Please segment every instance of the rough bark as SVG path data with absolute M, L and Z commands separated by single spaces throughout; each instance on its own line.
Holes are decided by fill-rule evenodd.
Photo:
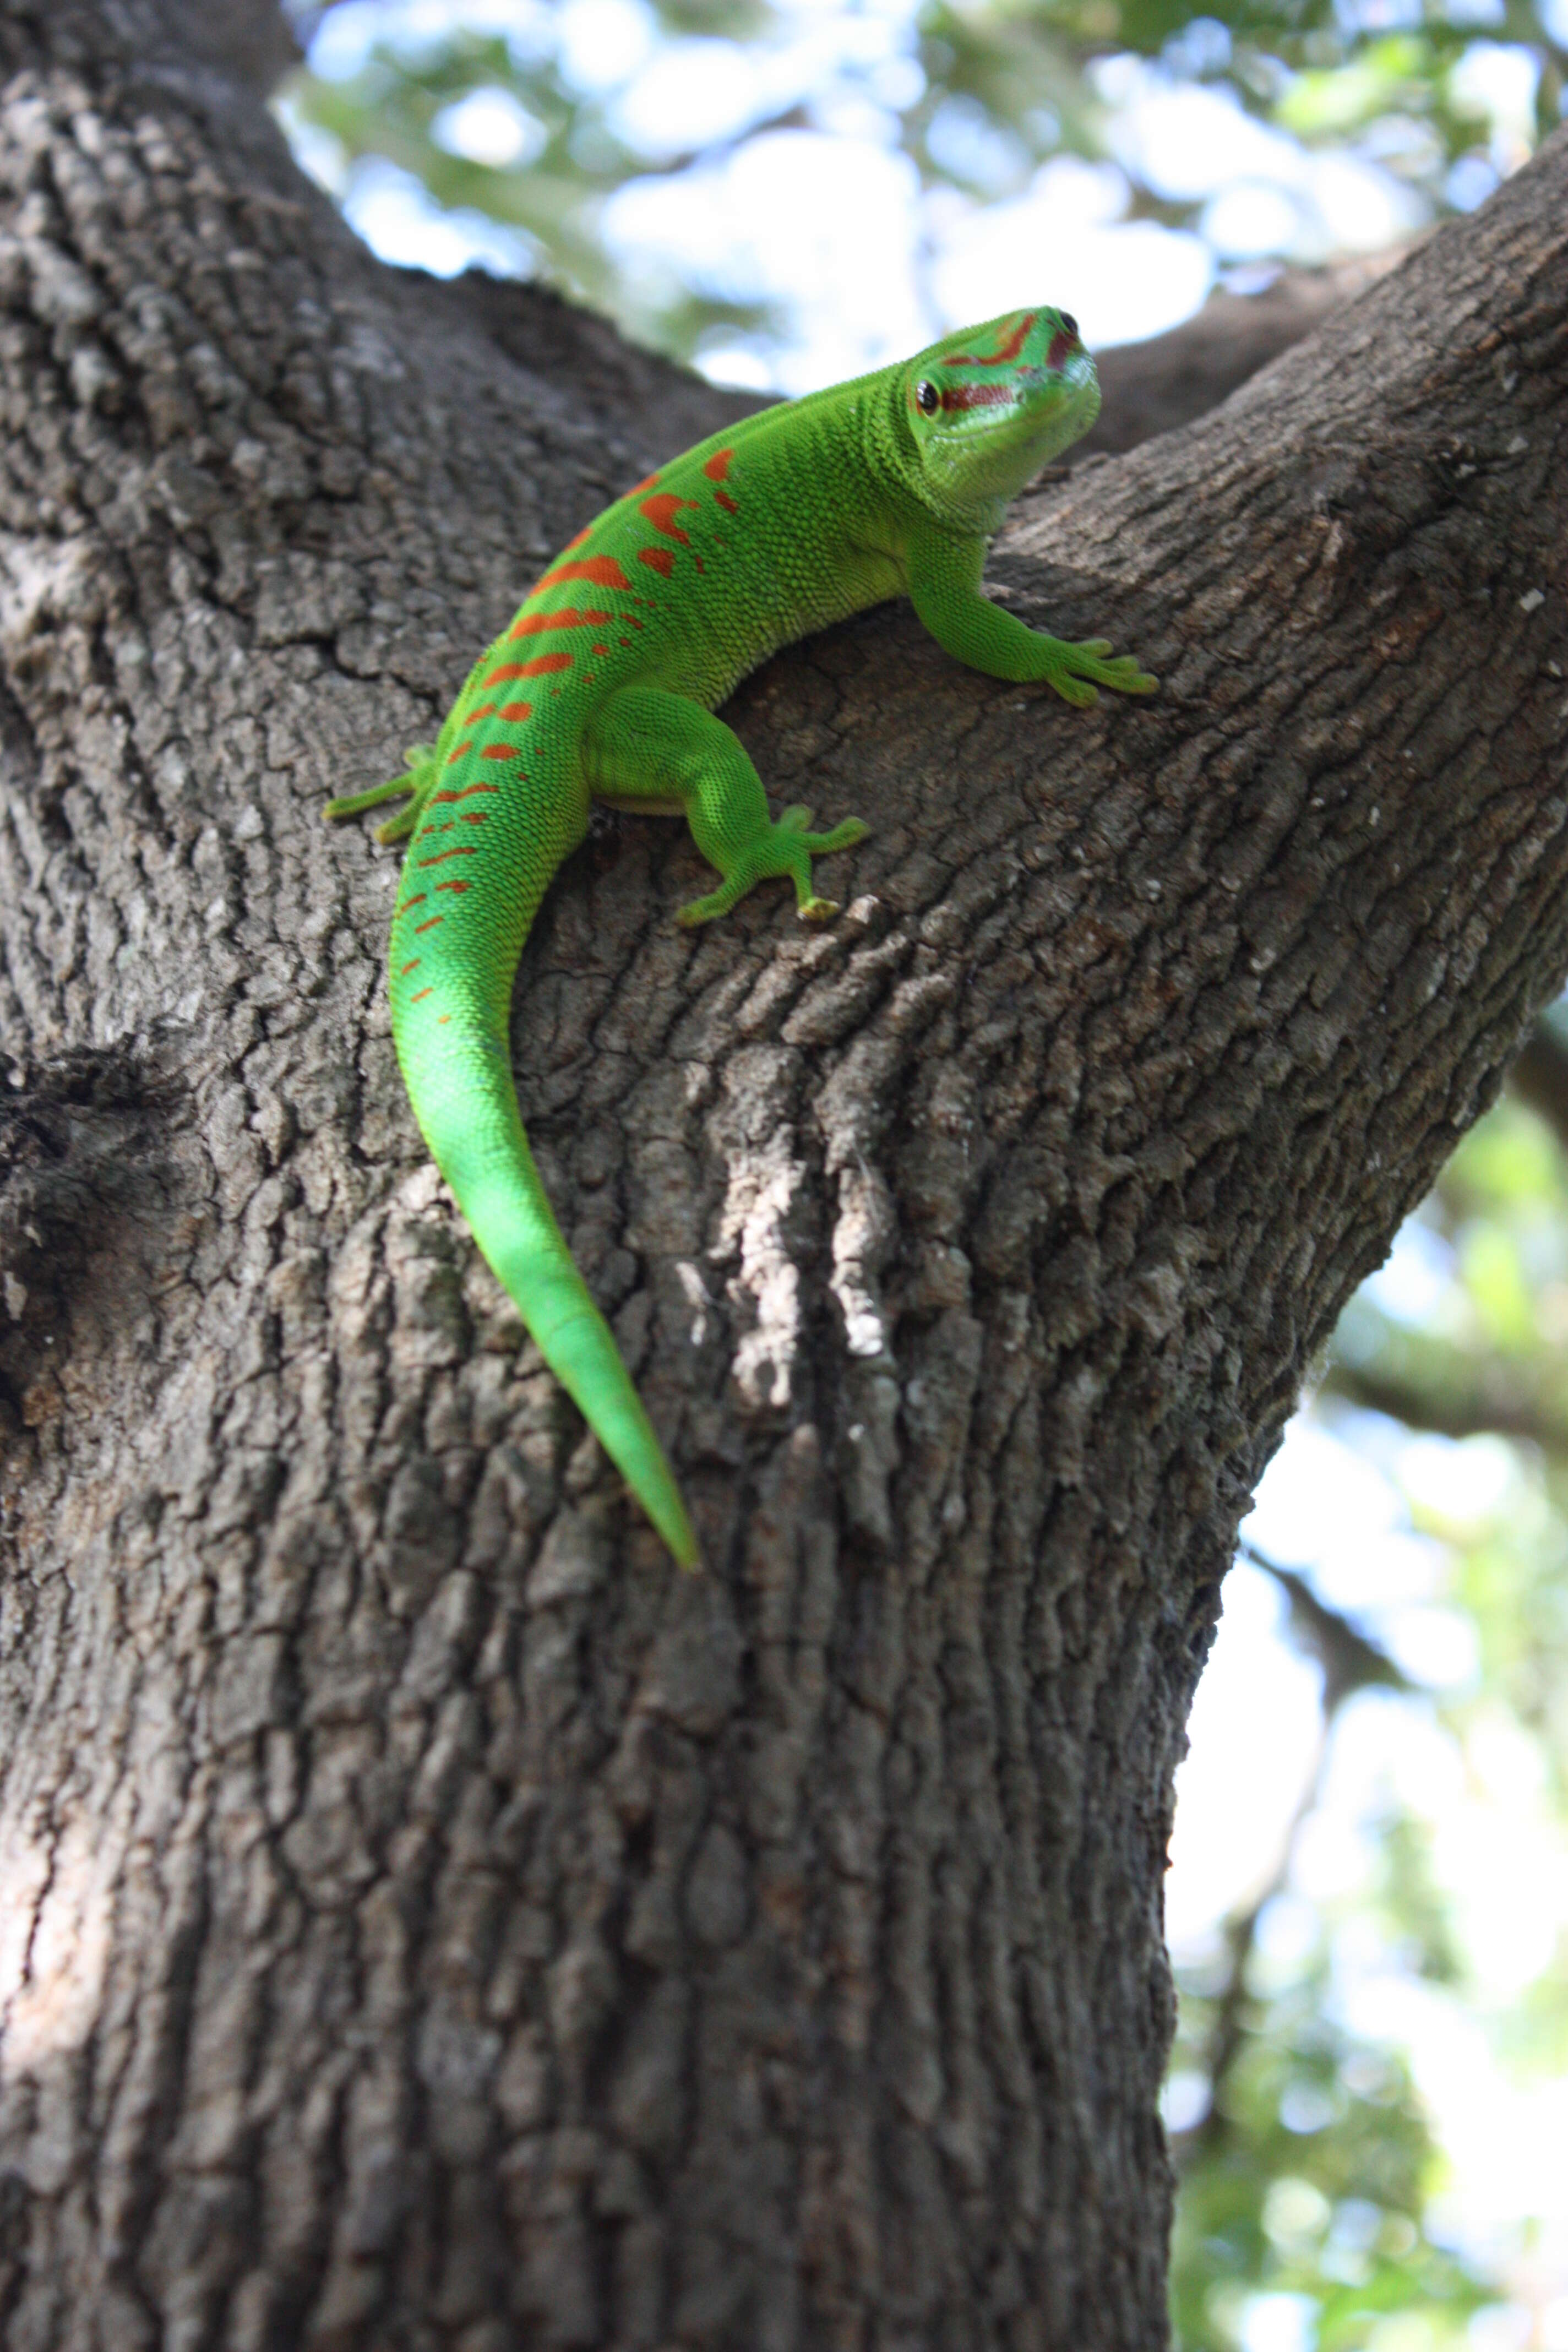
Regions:
M 1237 1519 L 1310 1360 L 1568 961 L 1563 563 L 1568 430 L 1568 142 L 1196 428 L 1079 471 L 1011 531 L 994 569 L 1021 610 L 1135 649 L 1165 677 L 1156 700 L 1088 715 L 956 669 L 900 610 L 872 615 L 771 664 L 731 711 L 778 796 L 872 819 L 839 925 L 807 939 L 768 895 L 696 938 L 668 921 L 700 869 L 678 828 L 612 819 L 559 879 L 525 958 L 513 1037 L 525 1110 L 563 1219 L 688 1480 L 710 1569 L 679 1578 L 540 1366 L 429 1170 L 395 1074 L 380 974 L 396 861 L 316 813 L 421 737 L 544 552 L 725 404 L 524 289 L 439 289 L 375 268 L 289 170 L 206 10 L 38 5 L 0 23 L 0 389 L 6 430 L 0 492 L 0 1018 L 13 1084 L 0 1138 L 5 1568 L 0 1591 L 0 2342 L 57 2347 L 1140 2352 L 1161 2344 L 1169 2169 L 1154 2109 L 1172 2014 L 1159 1913 L 1173 1768 Z

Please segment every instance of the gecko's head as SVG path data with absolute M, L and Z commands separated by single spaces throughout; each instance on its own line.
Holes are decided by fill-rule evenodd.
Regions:
M 1098 414 L 1100 397 L 1096 372 L 1070 315 L 1053 308 L 1015 311 L 948 337 L 919 354 L 902 371 L 900 389 L 908 432 L 913 443 L 920 493 L 939 513 L 964 522 L 981 507 L 1005 504 L 1044 464 L 1087 431 Z

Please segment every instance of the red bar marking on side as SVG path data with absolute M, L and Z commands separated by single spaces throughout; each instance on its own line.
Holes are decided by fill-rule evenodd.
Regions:
M 549 614 L 522 614 L 507 632 L 510 638 L 517 638 L 557 629 L 603 625 L 614 616 L 602 609 L 566 606 Z
M 704 476 L 717 483 L 721 483 L 725 480 L 735 453 L 732 448 L 723 448 L 711 455 L 703 467 Z
M 668 580 L 672 573 L 674 562 L 673 551 L 662 548 L 644 548 L 638 551 L 638 560 L 657 571 Z
M 472 741 L 470 738 L 459 745 L 449 754 L 446 764 L 449 766 L 467 754 L 472 748 Z
M 430 984 L 411 996 L 409 1000 L 410 1004 L 421 1002 L 434 992 L 434 984 Z
M 717 503 L 730 514 L 734 515 L 740 513 L 740 509 L 735 499 L 726 491 L 721 489 L 715 492 Z
M 406 912 L 409 908 L 426 901 L 426 894 L 422 892 L 405 899 L 396 910 L 398 917 Z
M 656 488 L 660 478 L 659 473 L 656 471 L 637 485 L 626 495 L 629 498 L 638 496 Z
M 498 672 L 494 676 L 521 678 L 556 672 L 571 667 L 574 656 L 566 652 L 553 652 L 536 656 L 522 663 L 508 666 L 504 672 Z
M 455 879 L 443 882 L 435 887 L 439 890 L 460 894 L 467 892 L 472 886 L 467 881 Z
M 595 525 L 591 523 L 567 542 L 567 551 L 582 545 L 589 536 Z
M 420 959 L 416 957 L 405 964 L 400 970 L 399 978 L 405 977 L 418 967 Z
M 531 599 L 550 587 L 574 580 L 584 580 L 591 584 L 625 590 L 631 585 L 617 560 L 611 556 L 598 555 L 560 564 L 542 578 L 531 593 Z
M 468 723 L 472 724 L 480 719 L 494 714 L 496 706 L 492 703 L 489 703 L 478 707 L 468 713 Z
M 487 821 L 486 813 L 479 812 L 465 812 L 461 820 L 471 824 L 480 824 Z
M 423 923 L 416 927 L 416 934 L 421 933 L 442 923 L 445 919 L 444 914 L 439 914 L 427 919 Z
M 419 861 L 421 867 L 432 866 L 456 856 L 468 856 L 477 854 L 477 847 L 473 845 L 455 845 L 439 853 L 434 857 Z
M 456 790 L 445 789 L 432 795 L 432 805 L 438 803 L 455 803 L 476 794 L 489 794 L 500 792 L 502 788 L 497 784 L 486 782 L 474 782 Z M 449 826 L 426 828 L 430 831 L 449 829 Z

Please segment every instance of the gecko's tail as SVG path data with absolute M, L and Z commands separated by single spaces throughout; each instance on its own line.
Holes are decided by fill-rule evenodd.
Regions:
M 475 1006 L 443 1026 L 438 1060 L 426 1051 L 416 1011 L 395 1020 L 399 1055 L 418 1122 L 486 1259 L 515 1303 L 551 1370 L 569 1392 L 680 1566 L 690 1569 L 700 1564 L 697 1539 L 674 1476 L 611 1334 L 568 1250 L 540 1178 L 519 1114 L 504 1034 Z

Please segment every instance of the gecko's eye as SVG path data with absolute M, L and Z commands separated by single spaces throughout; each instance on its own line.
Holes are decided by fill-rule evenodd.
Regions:
M 1077 339 L 1079 332 L 1078 322 L 1071 314 L 1058 312 L 1060 331 L 1070 337 Z
M 922 413 L 928 415 L 934 414 L 941 407 L 941 394 L 935 384 L 929 380 L 921 379 L 915 387 L 915 402 Z

